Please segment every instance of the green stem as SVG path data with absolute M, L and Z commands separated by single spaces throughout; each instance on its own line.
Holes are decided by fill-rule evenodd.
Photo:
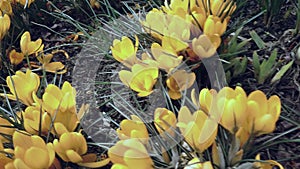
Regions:
M 31 64 L 30 63 L 29 56 L 27 54 L 25 55 L 29 69 L 31 69 Z

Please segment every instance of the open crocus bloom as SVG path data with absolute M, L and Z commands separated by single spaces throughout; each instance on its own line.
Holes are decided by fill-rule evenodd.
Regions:
M 9 29 L 10 27 L 11 22 L 10 17 L 6 14 L 3 15 L 0 9 L 0 24 L 1 22 L 0 29 L 0 41 L 1 41 Z
M 179 39 L 167 36 L 163 36 L 162 39 L 162 48 L 168 51 L 174 51 L 176 53 L 185 49 L 189 46 L 188 45 L 187 43 L 182 41 Z
M 123 140 L 119 141 L 112 147 L 108 150 L 108 155 L 112 162 L 114 163 L 112 167 L 114 169 L 129 169 L 133 168 L 142 169 L 152 169 L 153 167 L 153 162 L 151 158 L 150 158 L 146 149 L 142 143 L 141 143 L 136 139 L 130 139 L 126 140 Z
M 249 132 L 254 134 L 257 136 L 264 134 L 271 133 L 275 129 L 275 125 L 279 117 L 281 110 L 281 102 L 279 97 L 275 95 L 271 96 L 268 100 L 265 94 L 261 91 L 257 90 L 249 94 L 247 104 L 247 128 Z
M 55 151 L 54 151 L 52 143 L 45 144 L 44 140 L 40 137 L 36 135 L 32 136 L 27 135 L 29 134 L 21 133 L 16 131 L 13 135 L 14 153 L 15 157 L 13 162 L 9 163 L 4 167 L 10 169 L 15 168 L 30 169 L 34 168 L 45 169 L 47 169 L 51 166 L 55 158 Z
M 123 36 L 121 41 L 117 39 L 116 38 L 113 42 L 113 46 L 111 46 L 111 49 L 113 57 L 118 61 L 126 66 L 130 68 L 131 67 L 138 62 L 138 59 L 136 57 L 136 53 L 138 48 L 139 42 L 137 36 L 135 37 L 136 39 L 135 46 L 133 43 L 128 37 L 124 36 Z
M 83 135 L 79 133 L 75 132 L 71 132 L 69 133 L 65 133 L 60 136 L 59 140 L 55 139 L 53 142 L 54 148 L 56 152 L 64 161 L 69 162 L 78 163 L 83 161 L 81 155 L 85 154 L 87 151 L 87 144 L 85 139 Z
M 133 90 L 137 92 L 138 92 L 138 96 L 143 97 L 150 95 L 153 91 L 153 87 L 155 84 L 157 80 L 158 76 L 158 68 L 153 66 L 149 66 L 145 65 L 136 64 L 131 68 L 131 72 L 126 70 L 123 70 L 119 72 L 119 76 L 122 83 L 129 87 Z
M 192 46 L 193 52 L 200 58 L 198 59 L 204 58 L 208 58 L 212 56 L 216 53 L 216 49 L 217 49 L 216 45 L 219 45 L 220 41 L 217 42 L 218 44 L 215 44 L 214 43 L 207 35 L 203 34 L 198 37 L 199 38 L 194 38 L 192 41 Z
M 219 35 L 219 36 L 223 35 L 226 30 L 227 24 L 227 20 L 222 21 L 218 16 L 216 16 L 210 15 L 206 20 L 204 26 L 204 31 L 203 29 L 204 34 L 211 36 L 215 34 Z
M 95 158 L 97 158 L 95 154 L 86 154 L 87 152 L 87 143 L 84 137 L 81 133 L 73 132 L 69 132 L 71 133 L 65 133 L 60 136 L 59 140 L 55 139 L 53 142 L 53 144 L 55 151 L 63 161 L 68 162 L 76 163 L 80 166 L 92 168 L 97 168 L 102 167 L 106 165 L 110 162 L 110 159 L 106 159 L 101 161 L 94 162 L 98 159 Z
M 178 39 L 184 42 L 186 42 L 190 39 L 191 33 L 190 29 L 191 29 L 192 24 L 186 21 L 186 20 L 179 16 L 175 15 L 167 14 L 157 9 L 153 9 L 153 10 L 149 12 L 146 16 L 146 20 L 142 23 L 146 31 L 146 32 L 150 33 L 155 37 L 160 39 L 164 36 L 167 36 Z M 158 19 L 161 22 L 157 23 Z
M 51 118 L 55 118 L 54 121 L 54 127 L 58 135 L 59 134 L 60 135 L 66 132 L 69 132 L 74 131 L 79 122 L 77 117 L 76 106 L 76 99 L 75 101 L 76 92 L 69 82 L 64 82 L 62 89 L 60 89 L 56 86 L 52 84 L 49 84 L 46 88 L 44 93 L 42 97 L 42 106 L 43 110 L 47 112 L 51 117 Z
M 28 106 L 23 113 L 24 127 L 27 132 L 31 134 L 38 134 L 40 131 L 43 135 L 47 135 L 50 129 L 51 125 L 51 118 L 48 113 L 43 110 L 39 105 L 36 106 Z
M 182 56 L 178 56 L 176 52 L 172 50 L 167 49 L 163 48 L 168 46 L 161 46 L 157 43 L 153 43 L 151 46 L 151 51 L 154 58 L 157 63 L 159 68 L 164 70 L 167 72 L 168 72 L 172 69 L 177 67 L 182 61 L 183 57 Z
M 139 139 L 141 142 L 146 143 L 148 142 L 149 135 L 146 127 L 142 120 L 137 116 L 133 115 L 131 116 L 131 120 L 126 119 L 124 120 L 120 123 L 120 127 L 117 131 L 119 138 L 123 140 L 133 138 Z
M 232 88 L 226 87 L 225 87 L 219 91 L 218 96 L 218 111 L 222 114 L 221 123 L 222 126 L 232 133 L 236 133 L 240 127 L 244 124 L 245 121 L 247 116 L 246 112 L 247 104 L 247 96 L 245 92 L 242 88 L 237 86 L 234 91 Z
M 21 37 L 20 44 L 22 53 L 26 56 L 30 56 L 29 55 L 43 51 L 44 45 L 42 44 L 42 40 L 40 39 L 39 39 L 35 41 L 31 41 L 31 36 L 29 32 L 27 30 Z
M 11 2 L 6 0 L 1 0 L 0 3 L 0 11 L 4 13 L 2 14 L 6 14 L 11 15 L 13 13 L 12 9 Z
M 181 96 L 181 92 L 191 87 L 195 81 L 196 77 L 194 73 L 193 72 L 189 73 L 184 70 L 177 70 L 175 73 L 171 74 L 169 78 L 167 79 L 166 83 L 169 89 L 168 92 L 169 96 L 173 99 L 180 99 L 182 95 Z
M 162 136 L 163 137 L 167 139 L 175 136 L 176 124 L 177 120 L 175 114 L 171 111 L 165 108 L 157 108 L 154 113 L 154 123 L 158 131 Z
M 190 110 L 185 106 L 180 109 L 178 116 L 178 121 L 177 125 L 179 128 L 186 141 L 195 151 L 202 152 L 212 145 L 216 137 L 218 124 L 215 120 L 207 116 L 204 112 L 199 110 L 193 113 L 195 114 L 191 114 Z M 207 131 L 211 131 L 212 132 L 207 132 Z
M 23 60 L 24 58 L 24 54 L 19 52 L 16 52 L 15 48 L 14 50 L 12 50 L 9 54 L 9 58 L 11 63 L 15 65 L 16 65 L 20 64 Z
M 11 76 L 8 76 L 6 79 L 7 84 L 12 94 L 5 94 L 7 95 L 2 94 L 0 95 L 5 97 L 6 95 L 9 99 L 16 100 L 17 100 L 17 98 L 23 103 L 28 106 L 32 105 L 34 103 L 33 96 L 37 91 L 39 87 L 40 83 L 40 80 L 38 75 L 32 72 L 30 71 L 32 70 L 27 69 L 26 73 L 24 73 L 21 71 L 17 71 L 15 75 Z
M 196 108 L 203 111 L 208 114 L 209 114 L 210 111 L 217 106 L 216 101 L 216 97 L 217 91 L 213 89 L 209 89 L 205 88 L 201 90 L 199 94 L 196 94 L 196 90 L 194 88 L 191 93 L 191 97 L 192 101 Z
M 60 62 L 50 62 L 53 57 L 53 56 L 52 52 L 51 54 L 46 54 L 46 55 L 42 53 L 40 57 L 39 55 L 37 58 L 42 65 L 43 66 L 37 66 L 40 67 L 47 72 L 55 73 L 60 74 L 62 74 L 66 72 L 65 68 L 64 70 L 65 65 Z

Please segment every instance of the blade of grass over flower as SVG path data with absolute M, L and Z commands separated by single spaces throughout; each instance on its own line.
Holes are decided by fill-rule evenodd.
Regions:
M 13 110 L 11 106 L 10 101 L 9 101 L 7 96 L 6 95 L 5 99 L 8 107 L 10 111 L 11 112 L 7 111 L 5 111 L 10 113 L 7 113 L 11 115 L 9 116 L 12 116 L 15 121 L 17 122 L 17 120 L 18 120 L 22 121 L 20 122 L 23 123 L 23 116 L 21 113 L 21 117 L 16 116 L 16 115 Z M 16 94 L 17 103 L 17 107 L 20 112 L 22 111 L 20 103 L 18 99 L 17 93 L 15 92 Z M 2 84 L 2 88 L 5 95 L 7 94 L 5 89 L 3 85 Z M 12 81 L 11 79 L 13 86 L 14 88 L 14 84 L 13 79 Z M 12 79 L 11 76 L 9 77 Z M 16 91 L 15 88 L 13 89 Z M 1 106 L 0 108 L 2 108 Z

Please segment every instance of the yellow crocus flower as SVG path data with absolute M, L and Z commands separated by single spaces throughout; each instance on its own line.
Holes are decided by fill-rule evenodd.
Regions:
M 107 159 L 100 161 L 95 162 L 96 160 L 95 154 L 86 154 L 87 152 L 87 144 L 86 140 L 82 134 L 81 133 L 73 132 L 69 132 L 62 134 L 59 139 L 60 140 L 56 139 L 53 141 L 54 150 L 62 160 L 66 162 L 70 162 L 78 164 L 80 166 L 91 168 L 97 168 L 102 167 L 106 165 L 110 162 L 110 159 Z
M 142 169 L 153 169 L 153 162 L 151 158 L 150 158 L 146 149 L 142 143 L 141 143 L 136 139 L 130 139 L 126 140 L 123 140 L 119 141 L 112 147 L 108 150 L 108 155 L 111 160 L 113 164 L 112 169 L 131 169 L 135 168 Z
M 163 137 L 167 139 L 175 136 L 176 124 L 177 120 L 175 114 L 171 111 L 165 108 L 157 108 L 154 113 L 154 124 L 157 130 L 162 136 Z
M 192 58 L 190 59 L 197 60 L 204 58 L 208 58 L 214 56 L 214 53 L 215 55 L 217 49 L 216 45 L 220 44 L 218 43 L 220 42 L 216 42 L 219 44 L 214 44 L 214 43 L 207 35 L 203 34 L 198 37 L 199 38 L 194 38 L 192 41 L 192 48 L 193 52 L 197 55 L 198 58 Z
M 119 77 L 123 84 L 124 84 L 129 87 L 133 90 L 137 92 L 139 97 L 144 97 L 150 95 L 153 91 L 153 87 L 155 84 L 157 80 L 158 76 L 158 68 L 153 66 L 149 66 L 145 65 L 135 64 L 136 65 L 132 66 L 131 71 L 123 70 L 122 69 L 119 73 Z
M 276 161 L 272 160 L 267 160 L 261 161 L 260 156 L 260 154 L 257 154 L 255 158 L 255 160 L 259 160 L 261 162 L 254 162 L 253 164 L 253 168 L 264 169 L 273 169 L 276 165 L 276 169 L 278 167 L 280 169 L 284 169 L 284 168 L 281 164 Z
M 120 124 L 120 128 L 118 129 L 117 130 L 118 135 L 121 140 L 123 140 L 131 138 L 136 138 L 140 140 L 142 142 L 146 144 L 148 142 L 149 136 L 146 126 L 142 120 L 137 116 L 135 115 L 131 115 L 131 120 L 126 119 L 121 122 Z
M 20 44 L 20 45 L 22 53 L 26 56 L 30 56 L 29 55 L 43 51 L 44 45 L 42 43 L 42 39 L 39 39 L 35 41 L 31 41 L 31 36 L 29 32 L 27 30 L 26 33 L 25 31 L 21 37 Z
M 6 78 L 6 82 L 12 94 L 5 94 L 7 95 L 2 94 L 0 95 L 6 97 L 6 95 L 9 99 L 16 100 L 17 100 L 17 98 L 23 103 L 28 106 L 32 105 L 34 103 L 33 96 L 37 91 L 39 87 L 40 83 L 40 80 L 38 75 L 32 72 L 30 71 L 32 70 L 27 69 L 26 73 L 24 73 L 21 71 L 17 71 L 15 75 L 11 76 L 9 76 Z
M 216 100 L 217 91 L 213 89 L 209 89 L 205 88 L 200 91 L 199 96 L 197 93 L 196 95 L 196 90 L 194 88 L 191 92 L 191 98 L 194 105 L 198 110 L 201 110 L 208 114 L 212 111 L 213 108 L 217 106 Z
M 187 48 L 188 47 L 188 43 L 182 41 L 182 40 L 175 38 L 167 36 L 163 36 L 162 39 L 162 43 L 161 41 L 162 47 L 162 48 L 168 51 L 173 51 L 175 53 L 179 52 Z
M 247 104 L 247 127 L 248 131 L 253 134 L 257 136 L 273 132 L 275 129 L 275 125 L 279 117 L 281 110 L 281 102 L 279 97 L 275 95 L 271 96 L 268 100 L 265 94 L 261 91 L 257 90 L 249 94 Z
M 112 54 L 115 59 L 120 62 L 126 66 L 130 68 L 131 67 L 138 62 L 138 59 L 136 57 L 136 53 L 138 48 L 139 42 L 137 36 L 135 36 L 135 46 L 133 43 L 128 37 L 124 36 L 123 36 L 121 41 L 117 39 L 116 38 L 113 42 L 113 46 L 111 46 L 111 48 Z
M 87 150 L 87 143 L 84 137 L 81 133 L 73 132 L 69 132 L 71 133 L 65 133 L 60 136 L 59 140 L 57 139 L 56 138 L 53 142 L 53 144 L 55 151 L 63 161 L 68 162 L 79 163 L 83 161 L 81 155 L 86 154 Z
M 40 131 L 43 135 L 47 135 L 50 129 L 51 125 L 51 118 L 47 112 L 45 112 L 39 105 L 37 106 L 31 106 L 27 107 L 23 113 L 24 127 L 27 132 L 31 134 L 38 134 Z
M 169 90 L 168 89 L 168 93 L 170 97 L 171 98 L 177 100 L 175 99 L 180 99 L 182 95 L 180 94 L 185 90 L 186 90 L 191 87 L 194 83 L 196 78 L 195 74 L 193 72 L 189 73 L 184 70 L 178 70 L 171 74 L 170 76 L 166 81 L 167 86 Z
M 76 91 L 71 85 L 69 82 L 64 82 L 64 83 L 61 90 L 56 86 L 52 84 L 49 84 L 46 88 L 44 93 L 42 97 L 42 106 L 43 110 L 47 112 L 53 119 L 54 123 L 54 128 L 58 135 L 60 135 L 66 132 L 70 132 L 74 131 L 77 126 L 79 122 L 77 117 L 76 106 Z
M 211 10 L 210 10 L 212 15 L 220 17 L 221 19 L 222 20 L 227 17 L 232 15 L 236 8 L 236 3 L 234 1 L 230 0 L 211 0 L 210 4 L 211 8 Z
M 219 113 L 222 113 L 222 117 L 220 122 L 222 126 L 232 133 L 236 133 L 240 127 L 242 127 L 245 121 L 247 116 L 246 112 L 247 106 L 247 96 L 245 92 L 241 87 L 237 86 L 234 91 L 232 88 L 226 87 L 225 87 L 219 91 L 218 96 L 218 109 Z
M 10 17 L 6 14 L 3 15 L 0 9 L 0 24 L 1 22 L 0 27 L 0 41 L 2 40 L 9 29 L 10 27 L 11 22 Z
M 197 158 L 194 158 L 188 162 L 188 164 L 183 168 L 186 169 L 213 169 L 213 167 L 210 161 L 208 161 L 201 163 L 199 159 Z
M 66 69 L 64 69 L 65 65 L 60 62 L 50 62 L 53 57 L 53 53 L 47 54 L 46 55 L 42 53 L 41 56 L 39 56 L 37 57 L 38 61 L 43 65 L 41 66 L 37 66 L 41 68 L 47 72 L 56 73 L 58 74 L 62 74 L 66 73 Z M 35 66 L 33 65 L 32 65 L 33 67 Z
M 6 165 L 5 168 L 14 169 L 12 168 L 18 169 L 16 168 L 29 169 L 35 168 L 44 169 L 48 169 L 52 164 L 55 158 L 55 152 L 52 143 L 48 143 L 46 144 L 42 138 L 36 135 L 32 136 L 29 135 L 25 133 L 21 133 L 16 131 L 13 135 L 14 153 L 14 161 Z
M 164 30 L 165 29 L 167 24 L 164 23 L 167 22 L 167 16 L 162 11 L 155 8 L 148 12 L 146 16 L 146 20 L 142 22 L 142 24 L 146 32 L 150 33 L 153 37 L 160 39 L 161 39 L 163 34 Z M 158 20 L 161 21 L 161 24 L 158 24 L 157 22 Z
M 155 9 L 151 10 L 146 16 L 146 20 L 142 23 L 144 27 L 146 32 L 150 33 L 155 37 L 160 39 L 164 36 L 167 36 L 178 39 L 184 42 L 187 42 L 190 38 L 191 34 L 191 30 L 190 30 L 193 25 L 190 22 L 183 18 L 179 16 L 166 14 L 159 10 Z M 162 21 L 159 23 L 157 23 L 157 20 Z
M 226 30 L 227 24 L 227 20 L 222 21 L 219 17 L 211 15 L 206 19 L 204 26 L 204 28 L 203 30 L 204 34 L 211 36 L 215 34 L 218 34 L 219 36 L 223 35 Z
M 201 153 L 205 150 L 212 145 L 215 140 L 217 134 L 218 126 L 217 122 L 212 118 L 207 116 L 203 111 L 199 110 L 191 114 L 190 110 L 185 106 L 180 109 L 180 110 L 178 114 L 178 121 L 177 125 L 179 128 L 187 143 L 196 151 Z M 211 132 L 206 132 L 209 131 Z
M 21 63 L 22 62 L 24 58 L 24 54 L 19 52 L 15 52 L 17 51 L 14 49 L 9 53 L 9 57 L 10 61 L 13 65 L 17 65 Z
M 182 62 L 183 56 L 178 56 L 176 52 L 175 51 L 166 49 L 166 47 L 164 46 L 162 46 L 157 43 L 153 43 L 151 46 L 151 52 L 155 61 L 157 62 L 159 68 L 164 70 L 167 72 L 168 72 L 172 69 L 175 68 Z
M 0 11 L 4 14 L 12 15 L 11 14 L 13 13 L 11 3 L 9 1 L 5 0 L 1 0 L 0 3 Z

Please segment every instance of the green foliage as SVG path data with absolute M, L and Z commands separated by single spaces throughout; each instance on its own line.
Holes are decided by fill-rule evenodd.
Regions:
M 282 6 L 286 1 L 287 0 L 259 0 L 260 6 L 261 4 L 262 9 L 266 11 L 264 19 L 265 24 L 269 27 L 271 23 L 271 21 L 273 17 L 274 16 L 278 14 Z
M 274 73 L 275 69 L 276 68 L 278 63 L 276 63 L 277 53 L 277 49 L 275 49 L 274 51 L 273 49 L 271 56 L 270 55 L 269 59 L 264 59 L 260 65 L 259 57 L 256 51 L 254 51 L 253 56 L 253 64 L 255 76 L 259 84 L 263 84 L 267 78 L 269 78 Z
M 257 31 L 253 30 L 251 32 L 250 30 L 250 35 L 251 37 L 254 41 L 256 45 L 257 45 L 259 49 L 261 49 L 265 48 L 265 43 L 264 42 L 259 36 L 256 32 Z
M 245 72 L 245 71 L 247 67 L 247 61 L 248 61 L 247 57 L 238 57 L 238 55 L 239 55 L 246 51 L 244 49 L 251 39 L 246 39 L 240 38 L 243 40 L 239 42 L 239 35 L 243 28 L 244 27 L 242 27 L 238 29 L 231 38 L 228 43 L 228 46 L 226 46 L 227 50 L 228 51 L 224 54 L 220 56 L 220 57 L 228 62 L 224 64 L 224 68 L 226 72 L 227 81 L 230 82 L 231 79 Z
M 290 69 L 294 62 L 295 61 L 290 61 L 289 63 L 285 65 L 277 72 L 273 78 L 272 77 L 271 83 L 273 83 L 281 79 L 281 78 L 287 71 L 288 70 Z

